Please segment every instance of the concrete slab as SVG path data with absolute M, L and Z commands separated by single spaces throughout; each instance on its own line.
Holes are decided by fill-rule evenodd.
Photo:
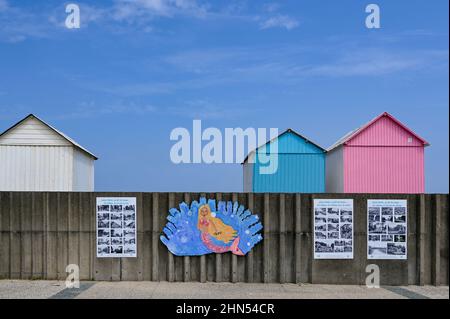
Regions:
M 439 287 L 433 286 L 408 286 L 407 289 L 411 291 L 427 297 L 431 299 L 449 299 L 449 286 L 437 286 Z
M 80 289 L 65 289 L 65 283 L 61 281 L 0 280 L 0 299 L 14 299 L 18 298 L 33 299 L 37 298 L 44 299 L 50 298 L 57 299 L 65 298 L 100 299 L 403 299 L 416 298 L 449 299 L 449 286 L 398 286 L 375 288 L 370 289 L 364 286 L 348 285 L 280 284 L 212 283 L 179 283 L 138 281 L 130 282 L 82 282 Z
M 292 298 L 311 299 L 401 299 L 406 298 L 402 296 L 381 288 L 377 289 L 373 288 L 370 289 L 365 286 L 345 285 L 325 285 L 303 284 L 301 286 L 289 284 L 291 285 L 284 285 L 284 287 Z
M 47 299 L 65 289 L 65 282 L 59 281 L 36 281 L 14 280 L 0 280 L 0 299 Z
M 180 283 L 158 282 L 98 282 L 92 287 L 78 295 L 77 298 L 131 298 L 154 299 L 274 299 L 407 299 L 412 297 L 417 298 L 448 298 L 448 287 L 430 287 L 426 288 L 412 286 L 402 287 L 394 291 L 384 288 L 370 289 L 364 286 L 344 285 L 311 285 L 281 284 L 209 283 Z

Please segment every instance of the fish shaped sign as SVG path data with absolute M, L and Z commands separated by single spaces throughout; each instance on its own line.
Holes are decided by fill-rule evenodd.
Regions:
M 183 202 L 179 205 L 179 209 L 173 208 L 169 209 L 168 221 L 160 238 L 172 254 L 179 256 L 198 256 L 213 253 L 221 253 L 230 252 L 236 255 L 245 255 L 259 242 L 263 239 L 260 232 L 263 228 L 258 216 L 253 213 L 237 202 L 226 201 L 219 201 L 216 206 L 216 200 L 201 197 L 199 201 L 193 201 L 190 206 Z

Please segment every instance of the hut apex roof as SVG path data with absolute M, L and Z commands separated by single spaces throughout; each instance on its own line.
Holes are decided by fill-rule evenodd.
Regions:
M 288 133 L 292 133 L 302 139 L 309 143 L 310 143 L 324 152 L 326 152 L 326 150 L 324 148 L 313 142 L 309 139 L 290 128 L 289 128 L 284 131 L 284 132 L 280 134 L 276 137 L 271 139 L 265 143 L 259 146 L 254 150 L 253 150 L 250 152 L 249 153 L 241 164 L 243 164 L 247 161 L 249 156 L 257 150 L 262 147 L 268 144 L 273 142 L 275 140 Z
M 431 145 L 425 140 L 418 135 L 390 114 L 387 112 L 385 112 L 380 115 L 376 117 L 364 125 L 348 133 L 341 138 L 335 143 L 327 149 L 328 152 L 344 144 L 344 145 L 354 138 L 366 129 L 383 117 L 387 117 L 393 121 L 398 125 L 422 142 L 425 147 Z
M 69 137 L 55 128 L 50 125 L 38 117 L 32 114 L 30 114 L 6 130 L 2 133 L 0 133 L 0 138 L 29 119 L 36 119 L 47 127 L 66 140 L 81 151 L 94 158 L 94 160 L 98 160 L 98 157 L 96 156 L 85 148 Z

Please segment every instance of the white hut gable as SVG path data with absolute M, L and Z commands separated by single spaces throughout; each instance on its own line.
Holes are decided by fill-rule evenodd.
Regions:
M 0 145 L 41 145 L 64 146 L 71 146 L 70 142 L 41 121 L 31 115 L 6 132 L 0 138 Z

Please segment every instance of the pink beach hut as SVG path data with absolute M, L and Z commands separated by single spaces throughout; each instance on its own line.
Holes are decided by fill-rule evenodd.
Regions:
M 385 112 L 363 126 L 347 134 L 327 150 L 326 167 L 326 191 L 332 193 L 424 193 L 424 148 L 430 144 L 391 115 Z

